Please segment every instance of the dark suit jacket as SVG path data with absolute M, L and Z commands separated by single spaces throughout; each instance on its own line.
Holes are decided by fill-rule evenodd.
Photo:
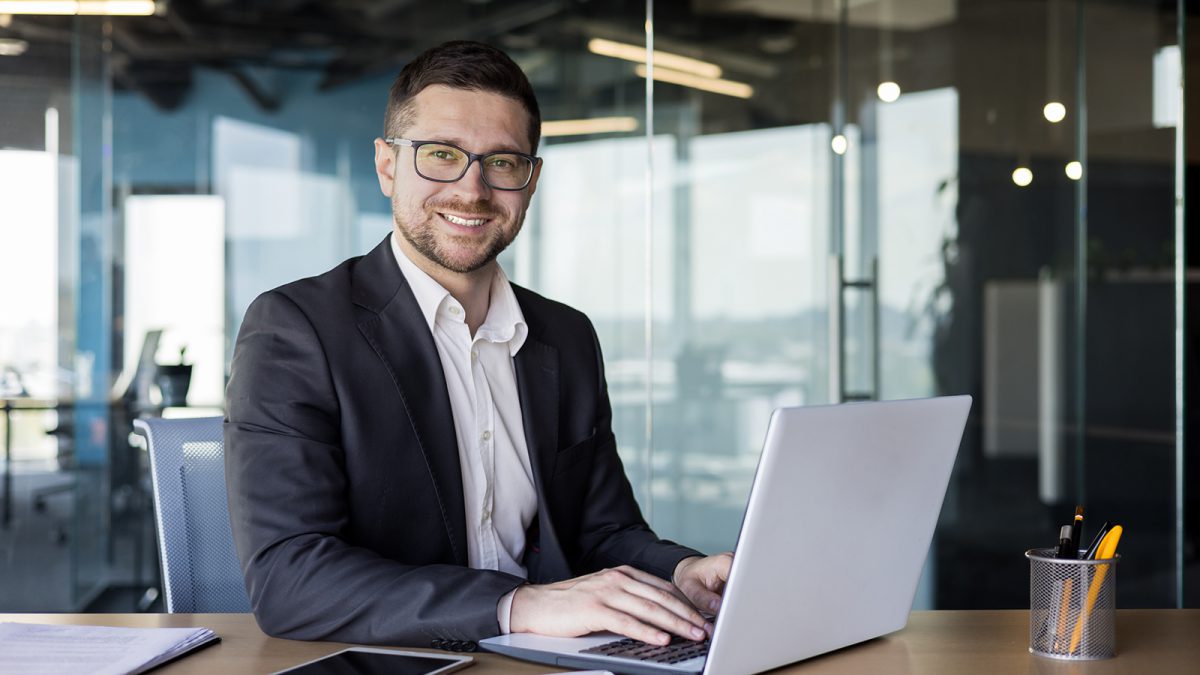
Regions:
M 370 254 L 347 261 L 325 274 L 291 283 L 259 296 L 248 309 L 237 340 L 227 394 L 226 469 L 232 530 L 257 621 L 266 633 L 280 637 L 417 646 L 471 647 L 472 641 L 498 633 L 497 602 L 524 580 L 502 572 L 469 568 L 458 448 L 443 370 L 430 330 L 385 238 Z M 667 579 L 679 560 L 696 552 L 657 538 L 643 520 L 617 454 L 600 349 L 590 321 L 579 312 L 514 285 L 530 333 L 514 360 L 524 427 L 539 502 L 537 518 L 529 533 L 525 562 L 531 582 L 549 582 L 627 563 Z

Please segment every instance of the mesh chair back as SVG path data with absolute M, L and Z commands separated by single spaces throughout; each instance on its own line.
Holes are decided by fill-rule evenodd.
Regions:
M 135 421 L 135 428 L 147 439 L 150 459 L 157 531 L 167 610 L 173 613 L 222 612 L 250 612 L 250 606 L 240 565 L 234 549 L 227 504 L 223 444 L 222 417 L 185 419 L 148 419 Z

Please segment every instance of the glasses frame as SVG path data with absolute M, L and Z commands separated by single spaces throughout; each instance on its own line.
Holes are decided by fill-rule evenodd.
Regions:
M 484 182 L 489 188 L 505 191 L 520 191 L 526 189 L 529 185 L 537 168 L 543 160 L 539 157 L 517 151 L 505 150 L 479 154 L 473 153 L 455 144 L 444 141 L 432 140 L 416 140 L 393 137 L 386 137 L 385 142 L 394 147 L 410 147 L 414 149 L 413 160 L 413 167 L 418 176 L 428 181 L 443 183 L 456 183 L 464 177 L 474 162 L 479 161 L 481 168 L 481 176 Z M 432 178 L 422 173 L 417 166 L 417 150 L 420 146 L 433 144 L 451 147 L 463 153 L 468 157 L 468 161 L 458 177 L 451 179 L 442 179 Z M 488 158 L 497 155 L 514 155 L 525 158 L 530 161 L 531 167 L 524 184 L 519 187 L 503 187 L 492 184 L 488 179 L 483 162 Z

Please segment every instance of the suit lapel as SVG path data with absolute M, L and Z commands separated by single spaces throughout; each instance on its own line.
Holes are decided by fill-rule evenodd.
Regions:
M 358 262 L 354 272 L 353 297 L 355 303 L 369 311 L 357 327 L 376 353 L 394 381 L 435 486 L 440 508 L 456 563 L 466 566 L 468 562 L 464 501 L 457 441 L 445 377 L 435 343 L 415 298 L 393 257 L 389 238 Z
M 538 498 L 539 540 L 540 555 L 537 570 L 529 570 L 532 582 L 559 580 L 569 578 L 571 574 L 558 541 L 546 498 L 547 484 L 552 474 L 558 445 L 558 409 L 560 378 L 558 349 L 541 341 L 542 325 L 524 296 L 523 289 L 514 286 L 529 330 L 528 337 L 514 358 L 515 371 L 523 426 Z

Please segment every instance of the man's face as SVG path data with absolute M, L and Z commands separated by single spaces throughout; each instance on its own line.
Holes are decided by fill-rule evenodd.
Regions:
M 388 146 L 382 139 L 375 140 L 377 173 L 383 193 L 391 198 L 396 231 L 422 256 L 439 267 L 462 274 L 480 269 L 496 258 L 518 235 L 537 182 L 540 166 L 536 166 L 529 187 L 519 191 L 496 190 L 483 183 L 480 162 L 472 162 L 466 174 L 456 183 L 442 183 L 424 179 L 414 171 L 413 148 Z M 529 115 L 519 102 L 497 94 L 456 89 L 433 84 L 414 96 L 415 112 L 412 124 L 400 133 L 409 140 L 449 142 L 476 154 L 505 150 L 532 153 L 527 136 Z

